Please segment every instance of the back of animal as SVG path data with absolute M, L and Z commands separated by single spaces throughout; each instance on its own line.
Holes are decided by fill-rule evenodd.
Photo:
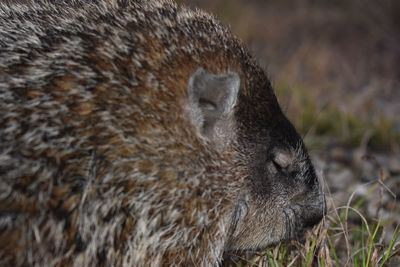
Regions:
M 216 266 L 221 262 L 224 252 L 232 250 L 257 250 L 280 241 L 294 238 L 321 219 L 324 207 L 324 200 L 313 167 L 300 137 L 281 111 L 268 78 L 236 37 L 209 15 L 199 11 L 192 11 L 168 1 L 79 0 L 75 1 L 38 1 L 0 4 L 0 266 Z

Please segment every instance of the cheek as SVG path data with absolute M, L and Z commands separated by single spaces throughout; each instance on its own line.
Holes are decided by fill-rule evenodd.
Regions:
M 260 165 L 256 166 L 252 169 L 252 174 L 250 177 L 250 190 L 254 196 L 260 197 L 264 199 L 269 197 L 273 193 L 272 190 L 274 186 L 273 182 L 275 178 L 273 173 L 271 172 L 266 164 L 258 164 Z
M 284 238 L 286 233 L 285 228 L 285 220 L 283 212 L 277 203 L 267 202 L 269 201 L 264 201 L 261 203 L 248 203 L 246 212 L 237 224 L 229 243 L 228 248 L 230 250 L 247 250 L 263 248 L 269 245 L 274 244 L 280 241 Z
M 294 193 L 298 190 L 298 186 L 294 180 L 290 177 L 284 176 L 279 174 L 275 171 L 271 171 L 268 167 L 261 167 L 255 169 L 253 173 L 249 180 L 249 190 L 254 198 L 263 200 L 266 205 L 270 205 L 272 208 L 275 204 L 274 203 L 268 204 L 269 199 L 276 201 L 287 201 L 290 196 L 296 194 Z

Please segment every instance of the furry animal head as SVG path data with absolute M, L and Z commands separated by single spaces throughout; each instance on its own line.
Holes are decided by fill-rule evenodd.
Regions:
M 208 14 L 180 7 L 170 1 L 110 0 L 86 1 L 30 1 L 0 4 L 0 264 L 7 266 L 130 266 L 185 265 L 207 266 L 219 264 L 224 251 L 257 249 L 298 235 L 307 227 L 319 221 L 323 213 L 324 201 L 314 170 L 300 137 L 282 112 L 266 75 L 237 38 Z
M 240 76 L 235 72 L 230 72 L 219 74 L 206 73 L 203 69 L 198 69 L 191 78 L 188 87 L 190 103 L 195 99 L 198 104 L 191 107 L 192 121 L 217 150 L 232 149 L 236 152 L 232 164 L 236 166 L 241 166 L 240 175 L 246 178 L 242 179 L 241 189 L 237 195 L 235 206 L 232 216 L 229 240 L 226 244 L 225 250 L 252 250 L 259 249 L 283 240 L 292 239 L 301 236 L 305 229 L 320 221 L 323 215 L 325 206 L 324 197 L 321 191 L 315 171 L 301 138 L 294 128 L 281 111 L 267 78 L 262 73 L 258 74 L 254 69 L 251 77 L 242 88 Z

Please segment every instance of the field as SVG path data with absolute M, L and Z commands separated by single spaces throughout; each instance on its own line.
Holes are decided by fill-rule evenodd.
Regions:
M 400 82 L 400 1 L 394 0 L 365 1 L 359 0 L 310 1 L 302 0 L 245 1 L 233 0 L 181 1 L 186 5 L 202 8 L 214 14 L 245 42 L 251 51 L 270 76 L 282 108 L 303 136 L 322 179 L 328 202 L 328 212 L 323 222 L 310 233 L 305 240 L 278 245 L 255 255 L 230 255 L 224 264 L 230 266 L 400 266 Z

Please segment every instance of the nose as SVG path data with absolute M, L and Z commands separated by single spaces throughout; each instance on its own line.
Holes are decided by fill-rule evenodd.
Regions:
M 309 199 L 310 203 L 309 204 L 305 206 L 305 208 L 303 212 L 304 216 L 303 217 L 303 222 L 304 228 L 311 228 L 320 222 L 325 215 L 326 213 L 326 202 L 324 194 L 322 192 L 314 199 Z
M 305 196 L 303 215 L 304 213 L 303 219 L 303 223 L 305 228 L 310 228 L 319 223 L 325 215 L 327 207 L 326 202 L 325 195 L 322 188 L 323 180 L 321 175 L 317 173 L 313 167 L 309 169 L 311 181 L 309 184 L 309 188 L 304 192 Z
M 311 228 L 320 222 L 324 216 L 324 213 L 320 212 L 308 216 L 304 219 L 303 224 L 304 228 Z

